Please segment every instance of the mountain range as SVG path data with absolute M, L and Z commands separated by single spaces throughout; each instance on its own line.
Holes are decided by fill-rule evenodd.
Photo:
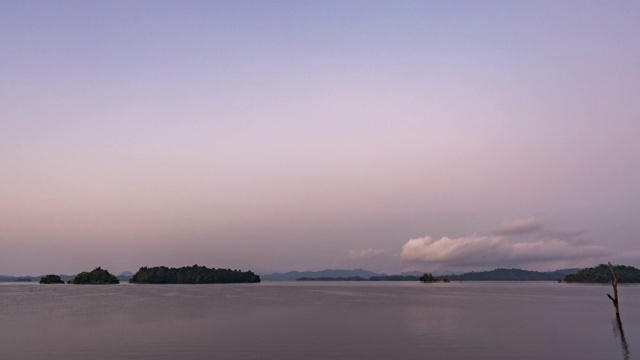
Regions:
M 455 281 L 554 281 L 560 279 L 569 274 L 574 274 L 580 270 L 579 268 L 556 270 L 557 271 L 542 272 L 517 269 L 504 269 L 500 268 L 489 271 L 463 273 L 458 275 L 432 274 L 437 278 L 444 279 L 444 278 Z M 303 278 L 306 280 L 322 278 L 325 279 L 352 279 L 361 278 L 363 281 L 373 277 L 388 276 L 383 273 L 377 273 L 362 269 L 345 270 L 341 269 L 329 269 L 320 271 L 292 271 L 285 273 L 260 274 L 262 281 L 294 281 Z M 402 276 L 420 276 L 425 273 L 415 271 L 401 273 Z
M 448 275 L 442 274 L 433 274 L 436 278 L 447 279 L 454 281 L 551 281 L 562 279 L 567 275 L 576 273 L 581 269 L 565 269 L 547 272 L 530 271 L 519 269 L 502 269 L 500 268 L 489 271 L 477 272 L 470 272 L 456 275 L 452 274 Z M 328 278 L 360 278 L 364 280 L 374 277 L 388 276 L 384 273 L 379 273 L 362 269 L 354 269 L 350 270 L 340 269 L 326 269 L 319 271 L 293 271 L 282 273 L 260 274 L 261 281 L 293 281 L 303 278 L 307 279 Z M 14 276 L 0 275 L 0 282 L 39 282 L 41 276 Z M 117 277 L 122 281 L 128 281 L 134 273 L 128 272 L 122 272 Z M 404 272 L 398 275 L 407 276 L 422 276 L 424 272 L 412 271 L 414 272 Z M 71 280 L 75 275 L 60 275 L 61 279 L 65 281 Z
M 292 271 L 285 273 L 259 274 L 262 281 L 294 281 L 300 278 L 341 278 L 360 277 L 366 279 L 373 276 L 377 276 L 386 275 L 362 269 L 345 270 L 341 269 L 325 269 L 327 270 L 315 271 Z

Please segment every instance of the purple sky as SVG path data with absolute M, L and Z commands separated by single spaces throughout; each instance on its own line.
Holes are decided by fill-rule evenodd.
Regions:
M 180 266 L 194 264 L 266 272 L 360 267 L 383 272 L 489 269 L 497 267 L 519 267 L 537 270 L 591 266 L 608 261 L 640 266 L 640 2 L 634 1 L 314 1 L 48 1 L 0 0 L 0 274 L 77 273 L 100 265 L 115 273 L 156 265 Z

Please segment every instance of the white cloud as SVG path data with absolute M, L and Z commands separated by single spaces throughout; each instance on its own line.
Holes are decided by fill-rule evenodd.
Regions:
M 540 230 L 542 227 L 542 225 L 538 219 L 531 217 L 530 218 L 505 221 L 501 224 L 493 232 L 494 235 L 506 236 L 511 235 L 518 235 L 530 233 Z
M 572 261 L 580 264 L 582 259 L 601 258 L 612 255 L 613 251 L 599 246 L 584 244 L 577 245 L 561 239 L 541 239 L 533 241 L 516 241 L 503 236 L 479 236 L 473 235 L 468 237 L 454 238 L 443 237 L 436 240 L 428 236 L 410 240 L 402 246 L 401 259 L 408 261 L 415 261 L 464 267 L 472 265 L 489 267 L 493 266 L 498 267 L 556 261 Z
M 377 256 L 383 254 L 385 251 L 381 249 L 371 248 L 367 249 L 357 250 L 349 250 L 346 257 L 353 260 L 362 259 L 372 258 Z

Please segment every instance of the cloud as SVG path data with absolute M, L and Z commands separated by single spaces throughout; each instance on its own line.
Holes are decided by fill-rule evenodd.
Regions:
M 499 225 L 498 228 L 493 231 L 493 234 L 501 236 L 518 235 L 526 234 L 538 231 L 542 228 L 542 225 L 538 219 L 531 217 L 529 218 L 506 221 Z
M 349 250 L 346 257 L 353 260 L 372 258 L 377 256 L 383 254 L 385 251 L 381 249 L 369 248 L 370 249 L 354 250 Z
M 515 241 L 503 236 L 479 236 L 473 235 L 468 237 L 454 238 L 443 237 L 436 240 L 428 236 L 410 240 L 402 246 L 401 260 L 424 262 L 434 264 L 444 264 L 462 267 L 469 266 L 500 267 L 527 264 L 558 261 L 566 261 L 578 263 L 586 259 L 597 258 L 612 255 L 613 251 L 602 247 L 588 244 L 577 245 L 561 239 L 540 239 L 533 241 Z
M 549 230 L 545 231 L 545 235 L 551 237 L 561 238 L 566 239 L 576 239 L 576 241 L 581 241 L 580 237 L 585 234 L 585 230 L 583 229 L 567 229 L 563 230 Z

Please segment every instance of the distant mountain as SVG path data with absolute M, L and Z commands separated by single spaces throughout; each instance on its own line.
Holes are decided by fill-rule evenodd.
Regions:
M 298 281 L 367 281 L 369 280 L 361 277 L 326 277 L 312 278 L 302 277 L 295 280 Z
M 378 276 L 372 276 L 368 278 L 364 278 L 359 276 L 349 277 L 320 277 L 315 278 L 302 277 L 295 280 L 298 281 L 418 281 L 420 277 L 412 275 L 382 275 Z
M 567 275 L 574 274 L 581 269 L 565 269 L 548 272 L 541 272 L 518 269 L 507 269 L 499 268 L 494 270 L 481 272 L 471 272 L 458 275 L 448 275 L 438 276 L 435 278 L 446 278 L 455 281 L 554 281 L 562 279 Z
M 419 277 L 426 273 L 427 272 L 421 271 L 411 271 L 409 272 L 402 272 L 398 275 L 405 276 L 414 276 Z M 435 273 L 434 275 L 436 275 Z
M 129 271 L 124 271 L 126 272 L 121 272 L 121 273 L 117 275 L 117 277 L 120 281 L 125 282 L 129 281 L 132 277 L 133 277 L 134 273 Z
M 35 276 L 16 276 L 0 275 L 0 282 L 33 282 L 38 283 L 42 277 L 46 276 L 45 275 Z M 59 275 L 60 277 L 63 281 L 67 281 L 72 279 L 76 276 L 74 275 Z
M 294 281 L 301 278 L 309 279 L 326 278 L 354 278 L 359 277 L 365 279 L 375 276 L 384 276 L 385 274 L 376 273 L 371 271 L 360 269 L 347 270 L 337 269 L 328 269 L 320 271 L 305 271 L 301 272 L 297 271 L 292 271 L 284 273 L 261 274 L 260 277 L 262 281 Z

